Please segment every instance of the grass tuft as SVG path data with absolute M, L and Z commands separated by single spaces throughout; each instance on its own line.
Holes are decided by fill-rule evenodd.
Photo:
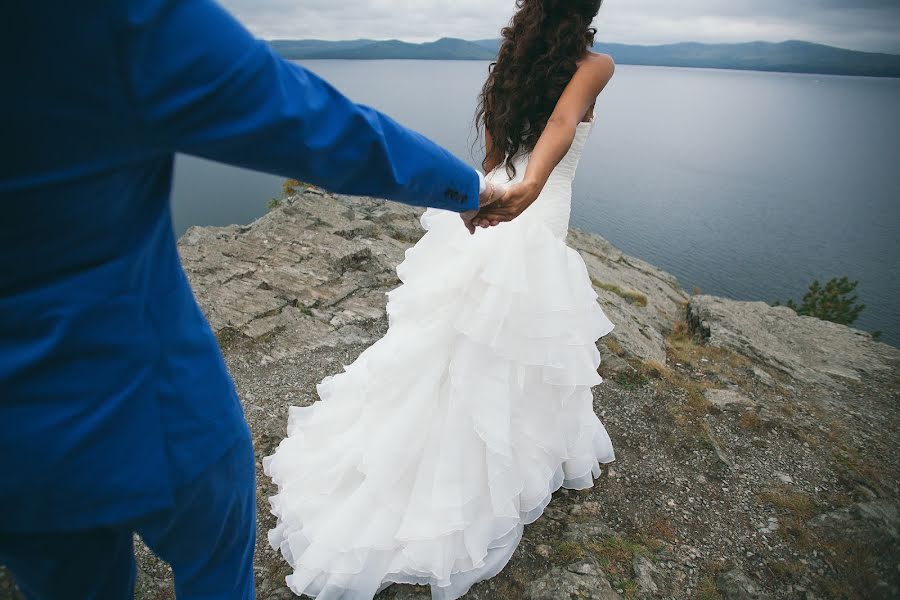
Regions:
M 600 281 L 593 277 L 591 279 L 594 287 L 612 292 L 621 297 L 631 304 L 646 308 L 648 301 L 646 295 L 637 291 L 631 290 L 624 290 L 614 284 Z

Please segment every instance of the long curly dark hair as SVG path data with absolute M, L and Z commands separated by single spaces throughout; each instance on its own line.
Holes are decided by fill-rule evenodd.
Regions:
M 502 41 L 496 61 L 491 63 L 488 77 L 479 96 L 475 121 L 477 131 L 481 125 L 491 135 L 492 149 L 481 165 L 506 163 L 506 171 L 512 179 L 517 171 L 511 161 L 516 155 L 532 151 L 567 84 L 576 71 L 577 61 L 583 57 L 594 43 L 596 29 L 589 27 L 603 0 L 516 0 L 517 11 L 508 26 L 502 29 Z

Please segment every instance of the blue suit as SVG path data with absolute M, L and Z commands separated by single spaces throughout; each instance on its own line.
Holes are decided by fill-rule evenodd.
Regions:
M 247 442 L 247 428 L 235 390 L 211 331 L 192 294 L 178 259 L 169 206 L 174 152 L 180 152 L 306 181 L 337 192 L 375 196 L 413 204 L 462 211 L 478 207 L 477 172 L 438 146 L 373 109 L 354 104 L 314 74 L 278 57 L 211 0 L 59 0 L 5 3 L 0 28 L 0 62 L 7 86 L 0 98 L 0 514 L 0 536 L 83 530 L 122 523 L 176 507 L 179 490 L 216 464 L 235 445 Z

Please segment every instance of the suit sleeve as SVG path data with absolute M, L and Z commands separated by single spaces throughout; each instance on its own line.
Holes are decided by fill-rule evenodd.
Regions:
M 131 0 L 128 5 L 127 24 L 124 36 L 125 76 L 144 139 L 155 149 L 189 154 L 303 181 L 340 193 L 374 196 L 410 204 L 459 211 L 475 209 L 478 205 L 479 180 L 475 170 L 441 147 L 372 108 L 354 103 L 315 74 L 278 56 L 265 42 L 257 39 L 216 3 L 210 0 Z

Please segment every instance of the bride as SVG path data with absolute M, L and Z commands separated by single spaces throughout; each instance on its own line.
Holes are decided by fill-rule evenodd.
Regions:
M 518 11 L 503 32 L 503 43 L 480 96 L 478 121 L 485 133 L 487 181 L 508 189 L 500 201 L 464 218 L 468 233 L 456 213 L 429 208 L 421 218 L 426 233 L 396 269 L 402 284 L 388 294 L 389 331 L 342 372 L 325 378 L 317 387 L 321 401 L 309 407 L 291 407 L 286 437 L 262 465 L 280 491 L 269 499 L 278 521 L 267 537 L 295 570 L 286 580 L 292 591 L 325 600 L 368 600 L 393 582 L 431 585 L 433 599 L 450 600 L 463 596 L 474 583 L 494 576 L 509 562 L 527 524 L 537 520 L 559 487 L 585 489 L 600 475 L 600 464 L 615 460 L 610 438 L 593 410 L 592 386 L 602 383 L 596 341 L 615 327 L 599 306 L 582 257 L 566 245 L 573 176 L 593 124 L 593 103 L 614 72 L 611 58 L 588 51 L 596 32 L 589 28 L 602 0 L 517 0 Z

